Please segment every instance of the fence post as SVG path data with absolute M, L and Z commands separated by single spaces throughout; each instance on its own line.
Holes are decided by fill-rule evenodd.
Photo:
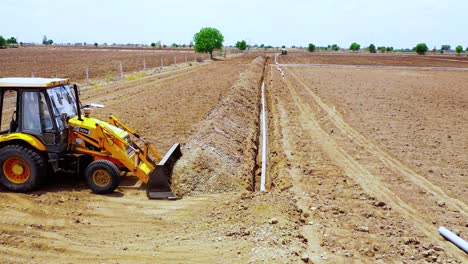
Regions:
M 123 70 L 122 62 L 120 60 L 119 64 L 120 72 L 121 77 L 123 78 L 124 77 Z
M 89 68 L 87 64 L 85 70 L 86 79 L 87 83 L 89 80 Z
M 174 67 L 177 63 L 176 56 L 174 54 Z
M 162 69 L 164 65 L 163 60 L 163 58 L 161 58 L 161 69 Z
M 187 58 L 187 54 L 185 54 L 185 62 L 187 63 L 188 62 Z
M 146 70 L 146 62 L 144 58 L 143 63 L 143 70 Z

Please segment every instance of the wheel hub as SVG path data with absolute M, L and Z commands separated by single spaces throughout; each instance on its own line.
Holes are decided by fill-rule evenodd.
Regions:
M 16 184 L 21 184 L 25 182 L 29 179 L 30 175 L 30 171 L 29 166 L 24 160 L 18 157 L 11 157 L 6 160 L 3 165 L 3 171 L 6 178 L 10 181 Z
M 24 171 L 24 169 L 22 165 L 20 164 L 15 164 L 12 169 L 13 173 L 17 175 L 21 175 Z
M 111 177 L 109 173 L 107 171 L 103 170 L 97 170 L 93 173 L 93 177 L 92 177 L 95 184 L 100 187 L 104 187 L 108 185 L 111 181 Z

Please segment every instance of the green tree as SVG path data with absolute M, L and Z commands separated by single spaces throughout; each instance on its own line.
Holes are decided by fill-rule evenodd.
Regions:
M 376 53 L 376 48 L 374 44 L 370 44 L 368 48 L 370 53 Z
M 17 41 L 15 37 L 10 37 L 10 38 L 6 40 L 7 44 L 17 44 Z
M 424 43 L 420 43 L 416 45 L 415 50 L 419 55 L 424 55 L 428 50 L 428 48 L 426 44 Z
M 156 43 L 152 42 L 154 43 L 151 43 L 151 47 L 156 47 Z
M 360 45 L 357 43 L 353 42 L 350 46 L 350 47 L 349 49 L 353 51 L 358 51 L 360 49 Z
M 52 45 L 54 43 L 52 39 L 50 39 L 47 41 L 47 45 Z
M 170 46 L 173 48 L 177 48 L 180 46 L 178 44 L 174 43 Z
M 314 52 L 316 48 L 317 47 L 313 44 L 311 42 L 308 46 L 308 51 L 310 52 Z
M 450 50 L 451 46 L 449 45 L 442 45 L 441 48 L 442 51 L 446 51 Z
M 455 49 L 458 54 L 459 56 L 463 50 L 463 47 L 460 45 L 458 45 Z
M 332 46 L 331 44 L 331 50 L 336 51 L 340 50 L 339 49 L 339 46 L 337 44 L 333 44 Z
M 394 50 L 394 48 L 392 47 L 387 47 L 386 50 L 388 52 L 390 52 Z
M 95 45 L 93 46 L 98 47 L 99 44 L 97 42 L 93 44 Z
M 283 48 L 283 49 L 287 47 L 284 45 L 282 45 L 281 48 Z
M 202 28 L 199 32 L 194 35 L 194 40 L 195 44 L 194 47 L 196 52 L 207 53 L 209 53 L 211 58 L 213 58 L 213 50 L 216 49 L 222 49 L 222 44 L 224 40 L 224 36 L 222 34 L 218 29 L 214 28 L 206 27 L 207 28 Z
M 378 49 L 381 53 L 385 53 L 386 49 L 386 47 L 382 46 L 378 47 L 377 46 L 377 51 Z
M 48 40 L 46 35 L 43 36 L 42 44 L 44 45 L 48 45 Z
M 245 40 L 240 40 L 242 41 L 237 41 L 236 45 L 235 45 L 238 49 L 242 51 L 246 50 L 247 46 L 247 44 Z
M 6 41 L 4 37 L 0 35 L 0 48 L 4 48 L 6 45 Z

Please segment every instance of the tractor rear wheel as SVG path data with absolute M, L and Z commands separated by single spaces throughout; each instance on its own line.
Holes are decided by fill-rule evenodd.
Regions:
M 119 186 L 120 182 L 120 172 L 116 165 L 111 162 L 107 160 L 97 160 L 90 163 L 87 167 L 85 171 L 85 177 L 88 185 L 93 192 L 99 194 L 104 194 L 111 193 Z
M 41 154 L 32 148 L 15 144 L 6 146 L 0 149 L 0 182 L 7 188 L 12 191 L 19 192 L 27 192 L 36 189 L 40 184 L 44 176 L 45 176 L 46 168 L 44 159 Z

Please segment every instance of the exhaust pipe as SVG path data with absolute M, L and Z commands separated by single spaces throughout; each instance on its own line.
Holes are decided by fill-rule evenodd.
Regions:
M 161 161 L 157 164 L 154 170 L 150 172 L 149 177 L 146 188 L 147 197 L 150 199 L 165 199 L 174 200 L 179 198 L 172 192 L 171 187 L 173 169 L 175 164 L 180 158 L 182 155 L 180 148 L 180 144 L 176 142 L 171 148 L 165 155 Z

